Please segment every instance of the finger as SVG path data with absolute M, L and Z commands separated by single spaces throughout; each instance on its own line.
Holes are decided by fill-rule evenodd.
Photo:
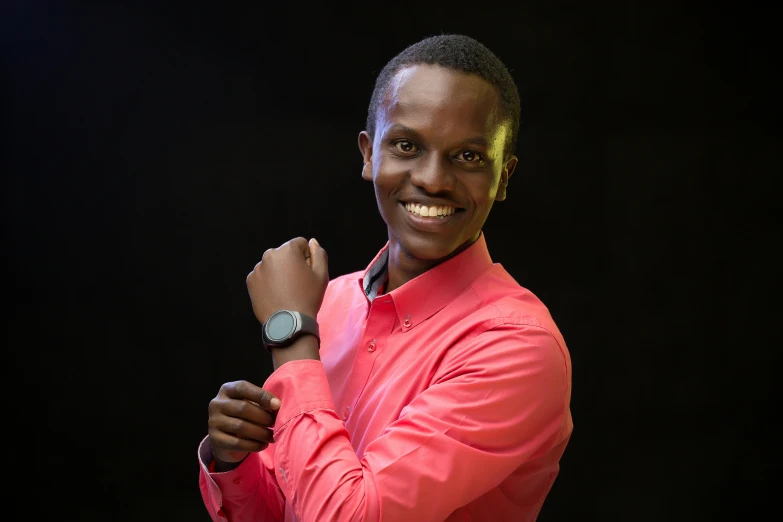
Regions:
M 285 246 L 287 245 L 303 253 L 308 249 L 308 244 L 307 240 L 303 237 L 297 237 L 290 240 L 281 246 Z
M 312 267 L 311 251 L 309 247 L 308 241 L 302 237 L 298 237 L 290 241 L 291 246 L 293 247 L 302 254 L 309 267 Z
M 328 283 L 328 257 L 326 252 L 320 245 L 316 239 L 312 238 L 309 243 L 309 247 L 311 254 L 311 266 L 316 274 L 324 283 Z
M 214 431 L 209 434 L 211 444 L 214 450 L 222 450 L 234 452 L 256 452 L 265 450 L 269 443 L 245 438 L 238 437 L 232 434 L 220 431 Z
M 250 401 L 229 399 L 222 403 L 217 410 L 218 413 L 226 416 L 243 420 L 264 427 L 270 427 L 274 425 L 276 418 L 276 412 L 271 412 L 260 407 L 257 403 Z
M 213 434 L 227 434 L 241 439 L 253 441 L 259 443 L 274 443 L 274 431 L 266 427 L 259 426 L 255 424 L 239 418 L 230 417 L 225 415 L 218 415 L 209 419 L 209 430 L 210 436 Z M 249 451 L 245 449 L 225 448 L 234 451 Z M 231 443 L 236 443 L 232 440 Z
M 239 381 L 225 384 L 224 384 L 220 391 L 227 397 L 233 399 L 239 399 L 254 402 L 263 409 L 275 411 L 280 407 L 280 399 L 271 393 L 247 381 Z
M 301 254 L 308 265 L 312 267 L 311 260 L 311 255 L 308 241 L 302 237 L 297 237 L 290 240 L 283 245 L 293 249 Z

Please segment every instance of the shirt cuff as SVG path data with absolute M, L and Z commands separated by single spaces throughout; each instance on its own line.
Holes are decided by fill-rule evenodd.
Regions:
M 281 429 L 292 419 L 306 412 L 318 409 L 334 410 L 330 387 L 321 361 L 308 359 L 287 362 L 270 375 L 270 376 L 262 387 L 281 399 L 281 408 L 278 412 L 274 428 L 276 432 Z
M 257 488 L 260 478 L 260 472 L 265 470 L 258 453 L 252 452 L 234 469 L 223 472 L 213 472 L 214 455 L 207 436 L 202 440 L 198 451 L 202 469 L 208 476 L 212 485 L 216 488 L 217 492 L 210 487 L 211 493 L 220 492 L 220 498 L 225 491 L 230 491 L 232 496 L 247 493 Z

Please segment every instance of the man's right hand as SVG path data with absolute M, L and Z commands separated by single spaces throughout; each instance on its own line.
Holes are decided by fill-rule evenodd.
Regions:
M 210 401 L 209 407 L 208 434 L 216 463 L 232 464 L 241 462 L 250 452 L 263 451 L 269 444 L 274 442 L 273 433 L 269 428 L 273 427 L 280 404 L 280 400 L 269 392 L 247 381 L 237 381 L 224 384 L 215 398 Z

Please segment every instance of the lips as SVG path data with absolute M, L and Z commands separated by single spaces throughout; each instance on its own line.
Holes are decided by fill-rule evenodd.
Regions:
M 455 208 L 458 209 L 462 209 L 452 201 L 439 200 L 423 199 L 415 197 L 411 197 L 410 199 L 400 199 L 399 201 L 404 205 L 410 204 L 422 206 L 433 207 L 438 207 L 442 206 Z
M 407 211 L 415 215 L 422 217 L 438 217 L 440 218 L 449 216 L 455 213 L 457 209 L 455 207 L 447 205 L 422 205 L 415 203 L 405 203 L 404 205 Z
M 441 215 L 429 216 L 423 216 L 416 213 L 411 209 L 412 205 L 400 202 L 397 207 L 405 214 L 406 220 L 411 227 L 420 231 L 427 232 L 439 232 L 451 226 L 455 221 L 459 219 L 464 209 L 449 207 L 454 210 L 450 213 L 447 211 L 445 216 L 442 210 Z M 434 206 L 431 208 L 439 208 Z

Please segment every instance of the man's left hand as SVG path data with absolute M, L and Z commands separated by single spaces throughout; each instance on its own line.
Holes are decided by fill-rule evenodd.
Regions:
M 301 236 L 287 242 L 277 248 L 269 249 L 263 254 L 262 259 L 248 276 L 246 281 L 255 315 L 262 324 L 276 311 L 284 309 L 297 311 L 315 319 L 320 309 L 329 280 L 328 271 L 328 260 L 326 252 L 314 238 L 308 241 Z

